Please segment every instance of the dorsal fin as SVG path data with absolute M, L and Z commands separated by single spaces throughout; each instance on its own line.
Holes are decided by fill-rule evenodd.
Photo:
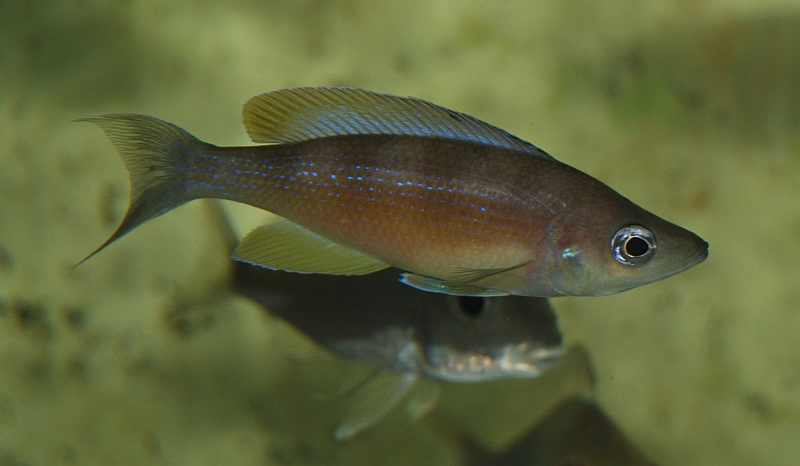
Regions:
M 243 121 L 247 131 L 253 141 L 259 143 L 280 143 L 297 142 L 329 136 L 374 134 L 424 136 L 462 140 L 526 152 L 549 159 L 549 155 L 535 146 L 500 129 L 468 115 L 450 110 L 420 99 L 382 94 L 354 88 L 316 87 L 301 87 L 273 91 L 253 97 L 243 107 Z

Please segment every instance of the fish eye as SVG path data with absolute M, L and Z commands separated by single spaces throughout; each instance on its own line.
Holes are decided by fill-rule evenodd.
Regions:
M 620 264 L 635 266 L 641 265 L 649 261 L 655 253 L 656 249 L 656 243 L 655 238 L 652 232 L 646 228 L 638 225 L 633 225 L 623 228 L 616 232 L 611 242 L 611 248 L 615 258 Z
M 463 314 L 471 318 L 479 318 L 485 307 L 485 298 L 474 296 L 458 296 L 458 308 Z

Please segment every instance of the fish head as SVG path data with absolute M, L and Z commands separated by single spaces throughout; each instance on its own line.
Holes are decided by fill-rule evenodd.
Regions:
M 621 196 L 617 195 L 610 201 L 599 198 L 586 203 L 578 212 L 563 216 L 547 233 L 546 244 L 548 263 L 547 271 L 553 290 L 560 295 L 584 296 L 608 295 L 651 283 L 679 273 L 705 260 L 708 254 L 708 243 L 695 234 L 644 210 Z
M 415 339 L 419 350 L 417 366 L 426 377 L 455 382 L 479 382 L 508 378 L 533 378 L 558 365 L 562 355 L 562 337 L 558 329 L 556 319 L 547 299 L 515 296 L 488 297 L 458 296 L 426 293 L 433 305 L 426 308 L 419 326 L 415 331 Z

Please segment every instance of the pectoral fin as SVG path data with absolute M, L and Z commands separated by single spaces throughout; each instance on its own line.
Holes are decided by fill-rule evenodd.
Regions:
M 326 239 L 289 221 L 283 220 L 256 228 L 248 233 L 233 252 L 232 257 L 236 260 L 271 269 L 302 273 L 317 273 L 335 275 L 363 275 L 381 270 L 390 266 L 370 257 Z
M 477 296 L 484 297 L 509 295 L 507 292 L 484 287 L 456 282 L 447 281 L 421 275 L 410 273 L 402 273 L 400 281 L 405 284 L 424 291 L 440 293 L 461 296 Z

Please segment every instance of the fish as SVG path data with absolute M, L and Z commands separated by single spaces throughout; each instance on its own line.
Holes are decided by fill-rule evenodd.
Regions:
M 466 436 L 462 436 L 457 443 L 461 466 L 558 466 L 562 465 L 587 466 L 657 466 L 645 456 L 608 417 L 601 407 L 589 397 L 581 396 L 573 396 L 563 401 L 509 447 L 500 452 L 492 452 L 481 446 Z
M 307 275 L 282 273 L 239 262 L 234 265 L 233 290 L 260 304 L 269 312 L 289 323 L 316 343 L 333 353 L 374 367 L 376 371 L 350 397 L 345 418 L 333 435 L 339 440 L 348 440 L 378 422 L 421 379 L 457 383 L 475 383 L 513 378 L 535 378 L 559 365 L 563 354 L 562 339 L 554 312 L 546 298 L 511 296 L 490 297 L 460 296 L 424 292 L 401 284 L 396 278 L 396 270 L 388 269 L 362 276 L 350 277 L 317 274 Z M 422 401 L 423 411 L 429 410 L 436 402 Z
M 396 272 L 389 269 L 362 276 L 350 277 L 316 274 L 289 274 L 229 260 L 213 267 L 223 269 L 218 285 L 205 287 L 223 289 L 226 295 L 243 296 L 260 305 L 266 312 L 283 320 L 321 347 L 333 354 L 374 367 L 372 373 L 347 394 L 345 417 L 334 433 L 336 440 L 348 440 L 374 425 L 404 398 L 410 399 L 406 407 L 415 419 L 421 418 L 436 405 L 438 386 L 424 381 L 460 383 L 475 383 L 505 379 L 533 379 L 558 368 L 565 357 L 557 318 L 548 299 L 516 296 L 488 297 L 457 296 L 423 292 L 403 285 L 396 280 Z M 238 235 L 228 214 L 221 202 L 206 199 L 203 206 L 214 241 L 207 247 L 213 256 L 223 257 L 236 246 Z M 578 363 L 578 367 L 588 367 L 579 351 Z M 206 276 L 210 273 L 206 266 L 201 273 Z M 424 385 L 416 394 L 411 391 Z
M 131 176 L 131 202 L 123 221 L 111 237 L 84 261 L 138 226 L 192 200 L 203 198 L 225 199 L 256 206 L 283 218 L 248 232 L 232 254 L 235 259 L 274 270 L 335 275 L 364 275 L 391 267 L 403 270 L 401 282 L 424 291 L 466 296 L 520 295 L 541 297 L 606 295 L 634 288 L 677 274 L 705 260 L 709 245 L 698 236 L 639 207 L 598 180 L 559 161 L 536 146 L 476 118 L 416 98 L 387 95 L 354 88 L 302 87 L 273 91 L 253 97 L 243 105 L 243 123 L 255 146 L 219 147 L 201 141 L 179 127 L 150 116 L 121 113 L 93 115 L 78 120 L 97 124 L 118 150 Z

